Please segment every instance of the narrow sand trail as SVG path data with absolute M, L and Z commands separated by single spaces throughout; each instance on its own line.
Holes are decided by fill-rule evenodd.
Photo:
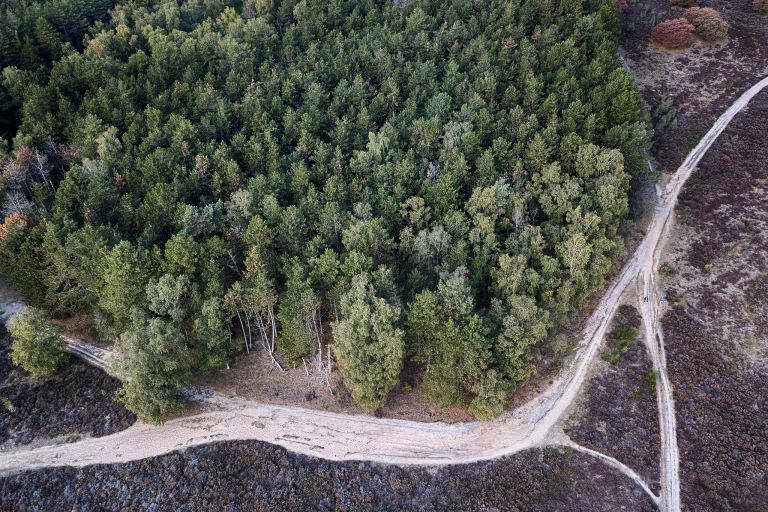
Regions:
M 566 437 L 560 444 L 573 450 L 581 452 L 596 458 L 616 469 L 634 481 L 649 497 L 658 508 L 660 505 L 660 498 L 652 492 L 645 481 L 633 470 L 616 459 L 600 452 L 583 446 L 576 443 Z
M 163 454 L 178 449 L 221 440 L 254 439 L 279 445 L 296 452 L 332 460 L 366 460 L 384 463 L 425 465 L 467 463 L 496 458 L 536 446 L 550 444 L 550 431 L 572 404 L 580 389 L 624 293 L 633 291 L 637 294 L 646 328 L 647 343 L 659 376 L 658 396 L 662 434 L 662 510 L 677 512 L 680 506 L 679 493 L 678 458 L 672 390 L 666 372 L 663 340 L 658 324 L 659 308 L 654 280 L 662 240 L 680 190 L 706 151 L 738 112 L 759 92 L 768 85 L 768 76 L 743 95 L 723 114 L 666 184 L 644 239 L 622 269 L 587 322 L 573 361 L 546 390 L 524 405 L 489 422 L 471 422 L 458 424 L 426 423 L 332 413 L 287 406 L 263 404 L 236 397 L 227 397 L 209 390 L 190 391 L 191 398 L 204 404 L 206 409 L 198 414 L 172 420 L 158 427 L 139 422 L 126 430 L 112 435 L 59 446 L 49 446 L 0 454 L 0 474 L 50 466 L 78 466 L 129 461 Z M 642 302 L 641 296 L 651 296 L 650 302 Z M 83 345 L 71 339 L 70 345 Z
M 642 251 L 643 259 L 639 269 L 638 284 L 643 290 L 637 297 L 645 332 L 645 342 L 658 375 L 657 382 L 657 394 L 661 435 L 661 509 L 667 512 L 679 512 L 681 505 L 680 497 L 679 452 L 677 444 L 677 430 L 672 387 L 668 374 L 664 339 L 660 324 L 664 304 L 656 283 L 662 251 L 673 221 L 673 213 L 679 193 L 707 151 L 736 115 L 759 93 L 768 86 L 768 76 L 742 94 L 717 121 L 686 158 L 683 163 L 669 180 L 663 190 L 644 242 L 649 241 L 649 246 Z

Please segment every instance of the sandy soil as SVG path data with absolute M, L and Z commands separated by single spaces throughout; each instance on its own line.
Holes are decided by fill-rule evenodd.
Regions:
M 237 396 L 262 403 L 297 406 L 331 412 L 362 415 L 367 413 L 355 403 L 347 389 L 342 385 L 339 372 L 335 370 L 329 376 L 330 389 L 323 373 L 313 361 L 307 361 L 307 368 L 302 364 L 281 371 L 272 365 L 269 355 L 259 349 L 236 359 L 228 369 L 222 369 L 208 376 L 195 379 L 194 384 L 203 387 L 209 387 L 225 395 Z M 460 408 L 440 408 L 425 399 L 417 382 L 412 390 L 397 389 L 392 392 L 386 405 L 375 414 L 380 417 L 426 422 L 438 422 L 452 423 L 472 421 L 472 415 Z

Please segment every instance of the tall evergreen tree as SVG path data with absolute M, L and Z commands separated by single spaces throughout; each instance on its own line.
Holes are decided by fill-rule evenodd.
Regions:
M 397 385 L 404 358 L 404 332 L 397 327 L 401 314 L 399 309 L 376 295 L 374 287 L 368 274 L 361 274 L 353 278 L 350 289 L 343 297 L 341 303 L 341 319 L 336 326 L 334 351 L 340 365 L 345 384 L 358 404 L 369 410 L 374 410 L 384 405 L 391 390 Z

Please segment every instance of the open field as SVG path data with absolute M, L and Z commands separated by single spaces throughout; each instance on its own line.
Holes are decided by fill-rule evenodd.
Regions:
M 284 511 L 310 510 L 331 511 L 435 511 L 452 510 L 572 512 L 587 510 L 598 512 L 630 511 L 639 512 L 655 510 L 647 496 L 628 479 L 595 459 L 569 450 L 531 450 L 492 462 L 453 466 L 432 470 L 352 462 L 337 463 L 298 455 L 266 443 L 241 441 L 211 444 L 155 458 L 124 464 L 90 466 L 85 468 L 59 468 L 25 473 L 0 480 L 0 508 L 34 512 L 55 508 L 80 511 L 103 510 L 138 510 L 217 511 L 223 510 Z
M 768 156 L 763 139 L 768 127 L 768 95 L 764 91 L 736 118 L 703 160 L 697 172 L 681 196 L 678 210 L 677 243 L 666 257 L 667 281 L 665 286 L 673 304 L 663 320 L 671 376 L 675 389 L 678 416 L 683 502 L 687 510 L 768 510 L 768 397 L 765 392 L 768 345 L 768 274 L 768 213 L 765 208 L 768 191 Z

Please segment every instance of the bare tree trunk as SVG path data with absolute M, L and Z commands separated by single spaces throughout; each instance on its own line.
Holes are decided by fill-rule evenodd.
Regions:
M 322 362 L 322 338 L 319 328 L 318 330 L 317 313 L 317 309 L 312 310 L 312 318 L 310 322 L 311 330 L 313 330 L 318 345 L 317 360 L 318 368 L 322 370 L 323 365 Z
M 249 320 L 250 315 L 246 313 L 244 316 L 245 316 L 247 326 L 248 334 L 248 343 L 251 349 L 252 347 L 253 349 L 252 336 L 251 327 L 250 318 Z
M 268 341 L 265 326 L 261 314 L 256 311 L 253 311 L 262 345 L 266 352 L 269 354 L 270 350 L 267 344 Z
M 277 328 L 274 314 L 272 305 L 268 307 L 268 320 L 270 324 L 271 328 L 271 338 L 270 343 L 271 351 L 274 352 L 276 347 Z
M 242 318 L 241 314 L 238 310 L 237 314 L 241 327 L 243 335 L 247 353 L 249 354 L 250 353 L 250 349 L 248 345 L 248 342 L 245 327 Z
M 319 328 L 318 353 L 318 362 L 320 367 L 322 368 L 322 341 L 324 338 L 323 326 L 322 321 L 322 316 L 320 316 L 319 323 Z
M 330 383 L 330 375 L 332 367 L 331 360 L 331 347 L 329 343 L 327 346 L 327 364 L 325 370 L 323 371 L 327 387 L 332 396 L 333 395 L 333 391 L 332 387 Z
M 276 327 L 274 321 L 274 317 L 272 313 L 272 309 L 271 306 L 268 310 L 268 322 L 271 326 L 272 340 L 268 339 L 266 330 L 266 326 L 263 321 L 263 319 L 259 313 L 255 313 L 262 340 L 262 344 L 265 350 L 268 354 L 273 362 L 273 366 L 277 366 L 281 371 L 285 371 L 285 370 L 276 359 L 274 355 L 275 349 Z
M 238 266 L 233 253 L 229 252 L 228 254 L 232 262 L 231 268 L 236 271 L 236 273 L 242 277 L 243 275 L 241 271 Z

